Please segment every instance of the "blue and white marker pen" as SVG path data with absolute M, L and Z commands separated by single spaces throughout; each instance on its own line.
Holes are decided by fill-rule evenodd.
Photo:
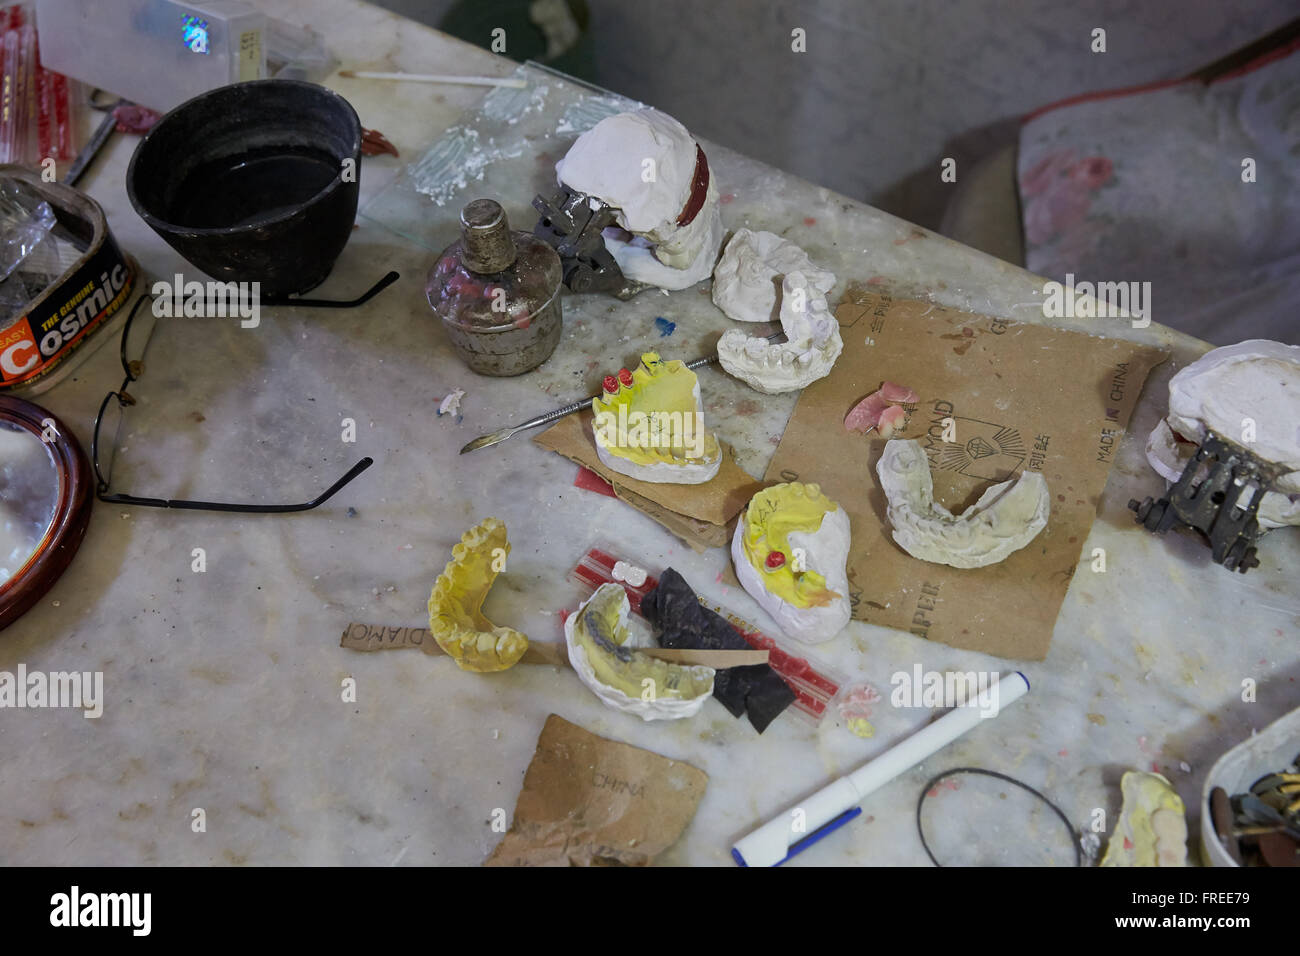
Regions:
M 861 813 L 859 805 L 868 795 L 933 754 L 977 725 L 993 711 L 993 716 L 1029 691 L 1029 682 L 1021 672 L 1012 672 L 987 689 L 984 701 L 973 700 L 955 708 L 887 751 L 846 776 L 840 778 L 740 840 L 732 847 L 732 855 L 741 866 L 774 866 L 782 863 L 845 824 Z

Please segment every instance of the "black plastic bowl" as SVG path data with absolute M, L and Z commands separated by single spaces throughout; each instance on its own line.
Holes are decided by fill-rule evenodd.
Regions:
M 355 109 L 340 95 L 322 86 L 300 81 L 271 79 L 228 85 L 197 96 L 168 112 L 138 144 L 128 168 L 126 187 L 133 208 L 153 230 L 195 267 L 221 281 L 260 282 L 261 295 L 278 296 L 304 292 L 323 282 L 350 237 L 358 202 L 362 131 Z

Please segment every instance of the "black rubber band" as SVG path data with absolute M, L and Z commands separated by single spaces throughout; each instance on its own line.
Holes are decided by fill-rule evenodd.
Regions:
M 1021 781 L 999 772 L 973 767 L 960 767 L 951 769 L 939 774 L 926 783 L 922 789 L 916 808 L 916 825 L 923 849 L 930 860 L 937 867 L 942 867 L 928 846 L 922 825 L 921 813 L 924 802 L 929 793 L 944 779 L 961 774 L 971 774 L 992 777 L 1011 784 L 1024 790 L 1036 797 L 1048 806 L 1064 824 L 1070 835 L 1076 858 L 1076 866 L 1083 866 L 1083 854 L 1080 841 L 1080 837 L 1067 817 L 1055 804 L 1039 791 Z

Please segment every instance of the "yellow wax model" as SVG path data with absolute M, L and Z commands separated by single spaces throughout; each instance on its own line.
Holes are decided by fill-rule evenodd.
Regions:
M 679 360 L 663 361 L 657 353 L 644 353 L 636 370 L 621 369 L 618 375 L 605 378 L 603 394 L 593 401 L 593 430 L 600 459 L 608 468 L 642 481 L 691 484 L 706 482 L 717 474 L 722 453 L 714 435 L 705 429 L 698 377 Z
M 756 493 L 749 503 L 732 539 L 732 555 L 737 577 L 747 592 L 774 618 L 784 633 L 804 641 L 815 642 L 831 639 L 847 624 L 850 616 L 847 573 L 850 533 L 848 515 L 815 484 L 790 483 L 776 485 Z
M 438 644 L 463 670 L 484 673 L 506 670 L 518 662 L 528 647 L 527 636 L 510 628 L 494 626 L 482 613 L 482 605 L 498 573 L 503 570 L 510 549 L 504 523 L 497 518 L 488 518 L 467 532 L 453 549 L 452 558 L 434 584 L 428 606 L 431 633 Z

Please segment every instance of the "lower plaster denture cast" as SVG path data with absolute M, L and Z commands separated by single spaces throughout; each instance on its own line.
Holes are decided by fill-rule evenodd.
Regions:
M 504 671 L 517 663 L 527 650 L 528 640 L 524 634 L 507 627 L 494 625 L 482 614 L 482 605 L 510 550 L 504 523 L 497 518 L 489 518 L 465 533 L 452 552 L 452 559 L 435 582 L 428 604 L 430 631 L 439 646 L 461 669 L 478 673 Z
M 876 469 L 888 503 L 887 514 L 893 528 L 892 537 L 909 554 L 919 559 L 960 568 L 984 567 L 1001 561 L 1026 545 L 1045 528 L 1050 514 L 1050 498 L 1046 481 L 1039 472 L 1025 470 L 1019 478 L 992 485 L 958 517 L 934 500 L 930 465 L 921 444 L 914 440 L 888 440 Z
M 593 430 L 598 457 L 611 470 L 645 482 L 696 484 L 712 480 L 721 465 L 721 449 L 714 435 L 705 429 L 698 377 L 679 360 L 663 361 L 657 353 L 644 353 L 635 371 L 624 370 L 605 379 L 601 396 L 593 401 Z
M 811 288 L 824 297 L 829 294 L 837 279 L 833 273 L 819 269 L 799 246 L 773 233 L 742 228 L 735 231 L 714 271 L 712 294 L 713 302 L 730 318 L 737 321 L 761 323 L 776 320 L 780 298 L 778 281 L 794 271 L 804 274 Z
M 641 653 L 630 645 L 628 622 L 630 605 L 624 588 L 617 583 L 602 584 L 565 622 L 565 641 L 570 662 L 582 682 L 605 704 L 622 712 L 636 715 L 644 720 L 675 719 L 693 716 L 713 692 L 715 670 L 709 667 L 676 665 Z
M 1261 529 L 1300 524 L 1300 346 L 1290 346 L 1267 340 L 1251 340 L 1213 350 L 1174 375 L 1169 384 L 1169 411 L 1147 438 L 1146 454 L 1151 467 L 1169 482 L 1176 482 L 1199 444 L 1212 432 L 1263 460 L 1288 469 L 1277 481 L 1275 491 L 1265 492 L 1257 513 Z
M 831 312 L 823 295 L 810 286 L 807 278 L 802 272 L 791 272 L 784 278 L 780 318 L 786 341 L 778 344 L 759 337 L 747 337 L 741 330 L 732 329 L 725 332 L 718 342 L 719 362 L 727 372 L 767 395 L 798 390 L 829 374 L 843 347 L 838 323 Z
M 1131 866 L 1146 867 L 1185 867 L 1187 862 L 1187 833 L 1184 804 L 1167 779 L 1158 773 L 1131 771 L 1123 775 L 1121 785 L 1123 800 L 1120 816 L 1100 866 L 1106 867 Z
M 850 542 L 850 524 L 846 512 L 820 491 L 816 484 L 785 483 L 762 490 L 752 498 L 737 525 L 732 544 L 732 557 L 738 581 L 788 636 L 810 643 L 828 640 L 836 636 L 850 620 L 847 562 Z
M 609 116 L 581 135 L 556 167 L 557 179 L 566 186 L 616 208 L 619 229 L 605 229 L 605 244 L 627 278 L 673 291 L 686 288 L 712 275 L 722 241 L 723 233 L 717 187 L 702 149 L 682 124 L 672 117 L 651 108 Z

